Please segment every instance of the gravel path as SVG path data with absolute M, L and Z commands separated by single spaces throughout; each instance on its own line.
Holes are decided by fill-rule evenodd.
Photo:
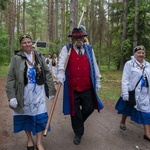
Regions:
M 80 144 L 81 145 L 73 145 L 73 139 L 74 135 L 72 131 L 70 120 L 70 116 L 64 116 L 62 113 L 62 95 L 60 94 L 51 123 L 51 132 L 48 132 L 47 136 L 43 138 L 44 142 L 45 150 L 150 150 L 150 142 L 143 139 L 143 126 L 138 125 L 134 123 L 128 118 L 127 123 L 127 131 L 122 131 L 119 127 L 120 118 L 121 116 L 117 114 L 114 108 L 115 102 L 104 102 L 105 108 L 99 113 L 95 110 L 93 114 L 89 117 L 85 124 L 85 133 Z M 15 135 L 12 130 L 12 119 L 13 111 L 9 109 L 7 100 L 5 92 L 5 86 L 6 78 L 0 78 L 0 136 L 0 150 L 26 150 L 26 137 L 23 131 Z M 53 102 L 49 101 L 48 100 L 48 110 Z

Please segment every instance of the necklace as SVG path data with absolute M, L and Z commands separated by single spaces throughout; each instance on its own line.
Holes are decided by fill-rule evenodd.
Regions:
M 35 64 L 35 58 L 34 51 L 31 52 L 31 57 L 32 57 L 30 61 L 28 58 L 28 56 L 26 61 L 30 66 L 34 66 Z
M 142 68 L 143 70 L 144 66 L 143 64 L 140 64 L 135 61 L 135 62 L 141 70 Z

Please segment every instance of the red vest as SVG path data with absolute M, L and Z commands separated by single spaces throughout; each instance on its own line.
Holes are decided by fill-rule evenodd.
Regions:
M 71 88 L 74 90 L 78 91 L 78 92 L 87 90 L 91 88 L 92 88 L 92 84 L 90 74 L 90 67 L 89 62 L 85 53 L 83 54 L 85 55 L 78 55 L 74 49 L 72 48 L 69 60 L 68 67 L 68 77 L 69 85 L 73 86 Z M 70 89 L 70 86 L 69 87 Z

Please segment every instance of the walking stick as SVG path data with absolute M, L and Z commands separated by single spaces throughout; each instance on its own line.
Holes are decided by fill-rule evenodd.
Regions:
M 37 48 L 37 43 L 39 39 L 39 37 L 36 42 L 32 45 L 36 50 Z
M 82 19 L 83 19 L 84 12 L 86 12 L 86 8 L 84 7 L 82 7 L 82 12 L 79 23 L 78 24 L 78 29 L 80 27 Z
M 48 129 L 50 125 L 54 111 L 56 104 L 56 103 L 58 99 L 59 94 L 61 87 L 61 85 L 63 84 L 59 83 L 57 89 L 55 97 L 53 102 L 49 113 L 49 117 L 47 122 L 46 127 L 44 131 L 44 134 L 42 135 L 46 136 L 48 131 Z M 68 54 L 64 68 L 65 71 L 69 60 L 71 51 L 71 46 L 68 52 Z M 83 11 L 79 22 L 78 27 L 79 29 L 83 16 L 84 12 L 86 12 L 85 8 L 83 6 L 82 11 Z
M 49 125 L 50 127 L 50 122 L 51 122 L 54 111 L 56 105 L 56 101 L 57 102 L 61 87 L 61 85 L 63 84 L 59 83 L 57 89 L 55 97 L 53 102 L 49 113 L 49 117 L 47 122 L 46 127 L 44 131 L 44 136 L 46 136 L 48 131 Z M 71 46 L 68 52 L 68 54 L 64 68 L 65 71 L 69 60 L 71 51 Z

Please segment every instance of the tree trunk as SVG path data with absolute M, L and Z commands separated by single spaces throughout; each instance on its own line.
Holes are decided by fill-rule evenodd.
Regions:
M 98 25 L 98 31 L 99 35 L 98 33 L 99 44 L 98 57 L 98 64 L 100 67 L 100 58 L 101 54 L 102 42 L 102 37 L 103 23 L 103 6 L 102 8 L 103 3 L 102 0 L 99 0 L 99 21 L 97 21 L 101 24 Z
M 88 8 L 87 6 L 85 16 L 85 21 L 87 32 L 88 36 L 89 34 L 89 29 L 88 31 L 89 27 L 89 21 L 90 23 L 89 19 L 90 17 L 89 16 L 89 12 L 90 12 Z M 89 2 L 89 0 L 86 0 L 87 5 Z
M 1 11 L 0 14 L 0 25 L 2 24 L 3 16 L 2 18 L 3 15 Z
M 56 25 L 55 27 L 56 23 L 55 25 L 56 19 L 55 21 L 56 17 L 55 11 L 56 13 L 55 9 L 57 8 L 54 8 L 55 6 L 54 7 L 55 3 L 54 1 L 56 0 L 51 0 L 50 9 L 50 23 L 51 21 L 50 26 L 51 24 L 50 29 L 50 41 L 52 42 L 56 40 L 56 35 L 55 30 L 56 32 Z
M 93 17 L 94 13 L 94 0 L 91 0 L 90 14 L 90 22 L 89 31 L 90 35 L 89 33 L 90 40 L 89 38 L 90 42 L 90 44 L 93 45 L 93 37 L 92 39 L 93 35 L 94 30 L 93 32 L 94 28 L 94 20 L 93 22 L 94 15 Z
M 65 14 L 64 16 L 65 12 L 65 1 L 63 0 L 61 0 L 61 24 L 60 37 L 60 45 L 59 49 L 61 50 L 62 44 L 62 40 L 65 34 Z
M 110 69 L 111 55 L 112 45 L 111 32 L 110 24 L 108 23 L 108 37 L 109 35 L 108 42 L 108 69 Z M 108 22 L 110 21 L 110 17 L 109 13 L 110 9 L 108 4 Z M 108 0 L 108 3 L 110 3 L 110 0 Z
M 48 0 L 48 30 L 49 44 L 49 52 L 50 54 L 51 45 L 51 41 L 52 43 L 55 39 L 54 38 L 54 30 L 55 32 L 54 23 L 54 1 L 52 0 Z
M 76 21 L 74 20 L 76 19 L 74 13 L 75 15 L 75 12 L 76 0 L 71 0 L 70 3 L 70 35 L 74 27 L 75 28 L 76 27 L 75 24 Z
M 7 31 L 9 34 L 9 25 L 10 27 L 9 22 L 9 3 L 8 1 L 6 5 L 5 16 L 5 22 Z
M 20 0 L 17 0 L 17 14 L 16 12 L 17 20 L 17 39 L 19 39 L 20 35 Z M 19 48 L 19 42 L 17 40 L 17 51 Z
M 75 3 L 74 7 L 75 5 L 74 10 L 75 10 L 74 13 L 74 19 L 75 17 L 74 22 L 74 27 L 77 27 L 78 23 L 78 21 L 80 18 L 80 16 L 78 14 L 78 0 L 75 0 L 74 4 Z M 81 10 L 80 12 L 82 12 Z
M 25 7 L 26 3 L 25 0 L 23 0 L 23 34 L 27 33 L 26 32 L 25 25 Z
M 135 12 L 134 25 L 134 29 L 133 42 L 133 48 L 137 46 L 138 42 L 137 44 L 138 39 L 137 35 L 138 31 L 138 0 L 135 0 Z M 134 52 L 133 51 L 133 53 L 134 53 Z
M 61 5 L 61 3 L 59 7 L 58 2 L 58 0 L 55 0 L 55 38 L 57 39 L 59 37 L 58 34 L 58 28 L 59 30 L 58 25 L 59 15 L 58 10 L 60 9 Z
M 123 21 L 122 20 L 123 27 L 121 41 L 121 46 L 120 50 L 122 58 L 121 56 L 120 61 L 119 65 L 120 63 L 119 67 L 119 70 L 122 70 L 124 66 L 125 61 L 124 52 L 124 48 L 123 47 L 125 39 L 126 41 L 127 31 L 127 11 L 128 13 L 127 8 L 128 0 L 124 0 L 124 6 Z
M 54 21 L 54 0 L 51 0 L 50 11 L 50 22 L 51 20 L 50 26 L 51 24 L 50 29 L 50 40 L 53 41 L 55 40 L 55 35 L 54 30 L 55 32 Z
M 16 8 L 15 10 L 16 6 L 16 0 L 11 0 L 13 1 L 9 3 L 9 32 L 10 38 L 9 42 L 10 46 L 9 54 L 10 58 L 9 57 L 10 61 L 12 56 L 13 56 L 13 52 L 14 38 L 14 34 L 15 20 L 15 14 Z

